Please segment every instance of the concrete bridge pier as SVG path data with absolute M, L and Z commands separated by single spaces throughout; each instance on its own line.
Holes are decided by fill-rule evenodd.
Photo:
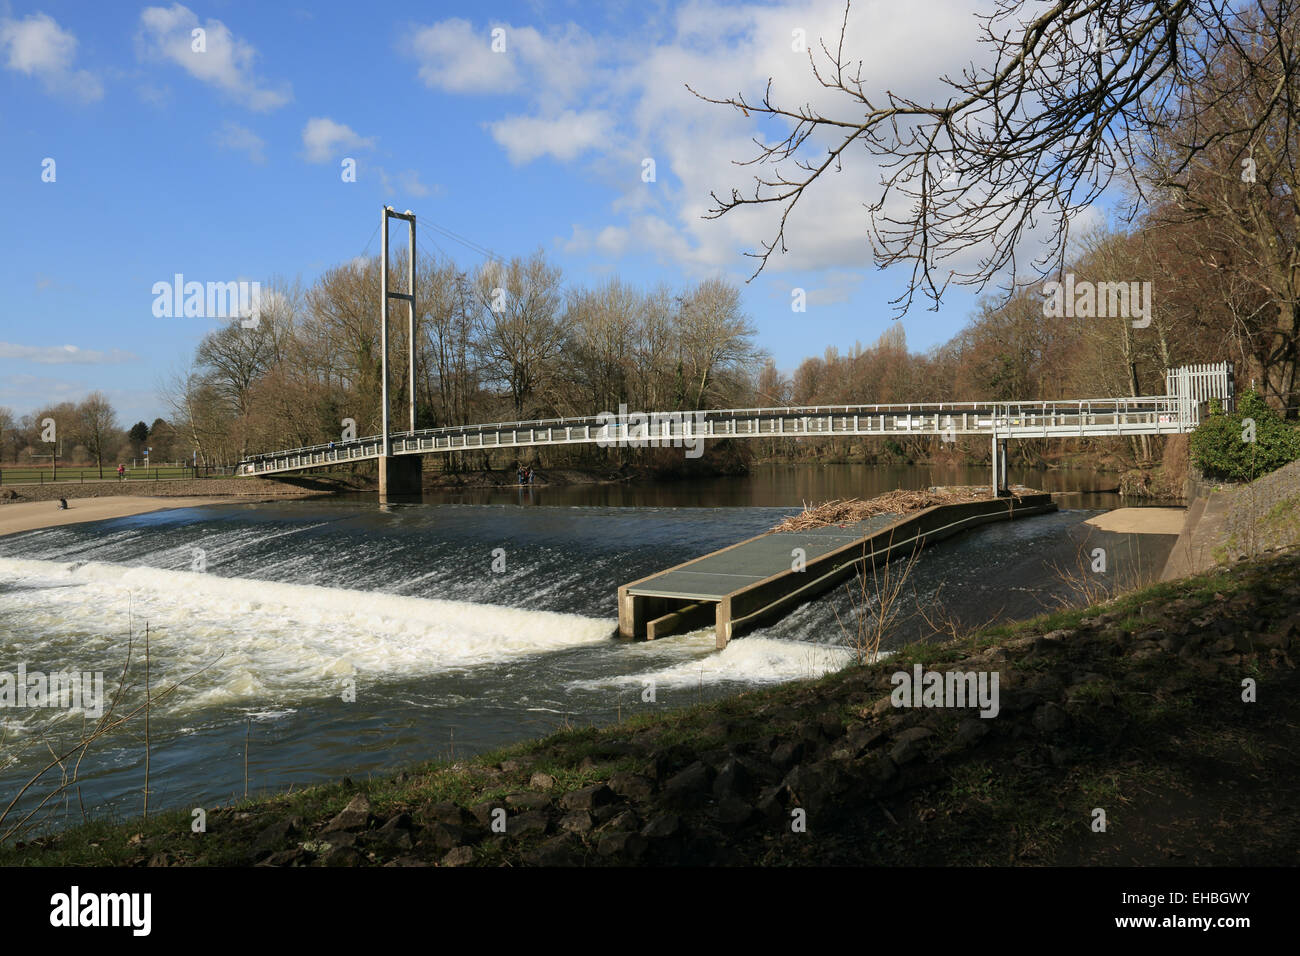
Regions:
M 381 503 L 391 498 L 420 497 L 422 493 L 422 456 L 413 454 L 397 456 L 392 455 L 379 457 L 379 496 Z
M 995 433 L 992 439 L 992 476 L 991 489 L 994 497 L 1008 497 L 1010 493 L 1008 487 L 1007 464 L 1007 440 L 999 438 Z

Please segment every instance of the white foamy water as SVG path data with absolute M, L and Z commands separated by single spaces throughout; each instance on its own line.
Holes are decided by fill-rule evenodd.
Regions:
M 803 678 L 813 678 L 841 669 L 853 659 L 848 648 L 750 635 L 731 640 L 722 651 L 618 677 L 573 682 L 569 687 L 593 689 L 634 685 L 639 688 L 644 680 L 653 680 L 658 687 L 685 687 L 729 681 L 757 684 L 783 682 Z M 664 642 L 678 644 L 682 651 L 698 651 L 712 647 L 715 641 L 714 631 L 710 628 Z
M 235 704 L 291 703 L 337 695 L 344 678 L 355 676 L 359 693 L 368 681 L 415 677 L 484 666 L 566 648 L 607 642 L 616 622 L 586 616 L 305 585 L 280 583 L 103 563 L 0 559 L 0 584 L 19 587 L 0 596 L 0 670 L 22 661 L 35 666 L 104 671 L 111 683 L 123 664 L 129 619 L 134 621 L 137 656 L 143 653 L 143 624 L 149 622 L 151 667 L 155 686 L 207 668 L 171 705 L 178 710 Z

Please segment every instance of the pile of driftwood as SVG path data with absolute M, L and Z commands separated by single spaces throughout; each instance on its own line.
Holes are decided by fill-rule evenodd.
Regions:
M 838 499 L 815 506 L 806 503 L 801 513 L 787 517 L 771 530 L 777 532 L 799 531 L 831 525 L 848 525 L 882 514 L 905 514 L 921 510 L 927 507 L 990 499 L 990 489 L 982 486 L 954 486 L 930 489 L 925 491 L 895 490 L 865 501 L 858 499 Z M 1017 486 L 1012 492 L 1017 496 L 1034 492 Z

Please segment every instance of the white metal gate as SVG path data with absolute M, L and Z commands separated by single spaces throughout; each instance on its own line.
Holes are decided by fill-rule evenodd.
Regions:
M 1233 411 L 1234 401 L 1233 362 L 1225 362 L 1184 366 L 1166 371 L 1166 394 L 1178 400 L 1179 415 L 1180 421 L 1190 426 L 1200 424 L 1202 405 L 1213 399 L 1219 399 L 1226 411 Z

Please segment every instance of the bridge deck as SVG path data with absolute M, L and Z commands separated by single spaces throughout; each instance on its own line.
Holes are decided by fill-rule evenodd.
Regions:
M 619 419 L 610 416 L 448 427 L 390 434 L 390 455 L 419 455 L 471 450 L 590 444 L 608 447 L 662 447 L 701 448 L 704 442 L 717 439 L 852 437 L 900 438 L 929 435 L 954 440 L 959 436 L 985 435 L 998 439 L 1176 434 L 1191 431 L 1200 417 L 1177 397 L 1157 397 L 1055 402 L 997 403 L 946 403 L 888 406 L 795 407 L 776 409 L 741 409 L 647 414 Z M 239 475 L 282 473 L 381 457 L 384 453 L 381 435 L 355 440 L 261 454 L 240 462 Z

